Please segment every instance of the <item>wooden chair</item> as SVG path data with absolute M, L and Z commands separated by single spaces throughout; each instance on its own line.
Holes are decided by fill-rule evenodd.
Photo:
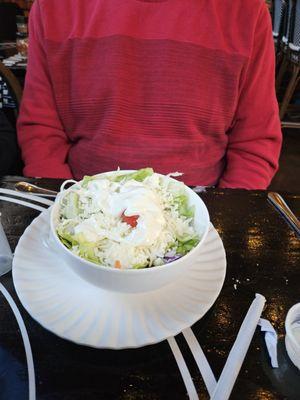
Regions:
M 282 121 L 286 114 L 292 98 L 297 88 L 300 81 L 300 0 L 293 0 L 293 7 L 291 11 L 289 29 L 288 47 L 288 51 L 286 54 L 286 60 L 287 66 L 290 70 L 290 76 L 280 107 L 280 118 Z M 300 128 L 300 123 L 288 123 L 283 121 L 283 126 L 287 127 Z
M 8 89 L 9 94 L 13 100 L 15 104 L 15 108 L 11 109 L 7 109 L 3 108 L 3 110 L 7 118 L 14 128 L 16 127 L 16 123 L 19 112 L 21 102 L 22 94 L 22 88 L 18 80 L 12 72 L 0 61 L 0 76 L 3 82 L 5 82 Z M 17 159 L 13 167 L 9 173 L 13 175 L 22 175 L 23 163 L 21 158 L 21 154 L 20 150 L 19 150 Z
M 12 98 L 16 105 L 15 114 L 16 118 L 17 118 L 20 106 L 22 95 L 22 88 L 18 80 L 12 72 L 1 62 L 0 63 L 0 75 L 2 79 L 6 84 L 8 88 L 10 94 Z
M 273 35 L 275 44 L 276 56 L 276 90 L 277 94 L 279 94 L 284 76 L 288 67 L 289 63 L 288 59 L 289 47 L 289 41 L 291 32 L 290 29 L 291 16 L 293 12 L 294 3 L 293 0 L 277 0 L 273 2 L 274 11 L 273 20 Z
M 289 3 L 287 0 L 274 0 L 272 3 L 271 9 L 272 23 L 274 43 L 275 45 L 276 53 L 280 53 L 280 46 L 282 38 L 285 35 L 287 26 L 286 19 Z

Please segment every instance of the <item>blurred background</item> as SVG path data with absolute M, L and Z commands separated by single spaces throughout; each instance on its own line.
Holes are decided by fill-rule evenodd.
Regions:
M 272 20 L 274 45 L 274 50 L 276 57 L 276 90 L 279 106 L 279 110 L 283 131 L 283 145 L 279 170 L 272 183 L 270 189 L 278 191 L 300 193 L 300 79 L 300 0 L 266 0 Z M 28 40 L 28 16 L 34 0 L 0 0 L 0 106 L 14 127 L 18 115 L 26 71 Z M 22 175 L 22 164 L 20 160 L 10 173 Z

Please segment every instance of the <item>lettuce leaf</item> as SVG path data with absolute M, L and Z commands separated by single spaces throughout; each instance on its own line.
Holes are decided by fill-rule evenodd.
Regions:
M 112 181 L 119 182 L 123 180 L 127 181 L 131 179 L 141 182 L 145 180 L 148 176 L 151 176 L 154 172 L 152 168 L 144 168 L 131 173 L 118 175 L 112 179 L 114 180 Z
M 95 251 L 94 251 L 97 244 L 92 242 L 83 242 L 78 244 L 78 254 L 83 258 L 89 261 L 99 264 L 101 264 L 101 259 L 95 255 Z
M 179 214 L 188 218 L 193 218 L 194 216 L 194 206 L 189 206 L 188 201 L 188 196 L 185 194 L 180 194 L 175 197 L 174 198 L 174 204 L 177 205 Z
M 87 188 L 89 182 L 95 179 L 95 177 L 93 176 L 84 176 L 84 178 L 83 178 L 81 186 L 84 188 Z
M 76 253 L 83 258 L 87 260 L 99 264 L 103 263 L 101 259 L 95 255 L 95 249 L 99 244 L 95 242 L 90 242 L 86 240 L 85 236 L 81 233 L 77 234 L 72 234 L 67 227 L 64 230 L 61 226 L 57 230 L 58 237 L 61 241 L 67 248 L 72 250 L 75 246 L 77 249 Z
M 62 210 L 61 212 L 64 218 L 69 219 L 75 218 L 79 213 L 79 195 L 72 191 L 66 195 L 63 199 L 62 206 Z
M 71 228 L 67 226 L 66 227 L 60 226 L 57 229 L 57 234 L 60 239 L 65 246 L 69 248 L 71 248 L 78 243 L 71 231 L 70 232 Z
M 141 269 L 147 267 L 147 264 L 145 263 L 141 263 L 139 264 L 133 265 L 133 267 L 131 268 L 136 269 Z
M 199 242 L 199 238 L 197 237 L 190 238 L 190 237 L 185 240 L 178 240 L 178 244 L 176 249 L 176 253 L 179 254 L 184 255 L 186 254 L 196 246 Z

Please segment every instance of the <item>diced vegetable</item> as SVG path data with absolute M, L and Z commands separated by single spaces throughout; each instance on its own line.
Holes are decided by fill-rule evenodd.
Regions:
M 133 228 L 135 228 L 137 226 L 139 215 L 126 216 L 123 211 L 121 217 L 122 221 L 128 224 L 129 225 Z

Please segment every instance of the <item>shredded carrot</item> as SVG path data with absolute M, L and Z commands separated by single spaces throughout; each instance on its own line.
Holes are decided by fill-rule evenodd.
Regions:
M 115 263 L 115 268 L 116 268 L 120 269 L 121 267 L 121 262 L 118 260 L 116 260 Z

